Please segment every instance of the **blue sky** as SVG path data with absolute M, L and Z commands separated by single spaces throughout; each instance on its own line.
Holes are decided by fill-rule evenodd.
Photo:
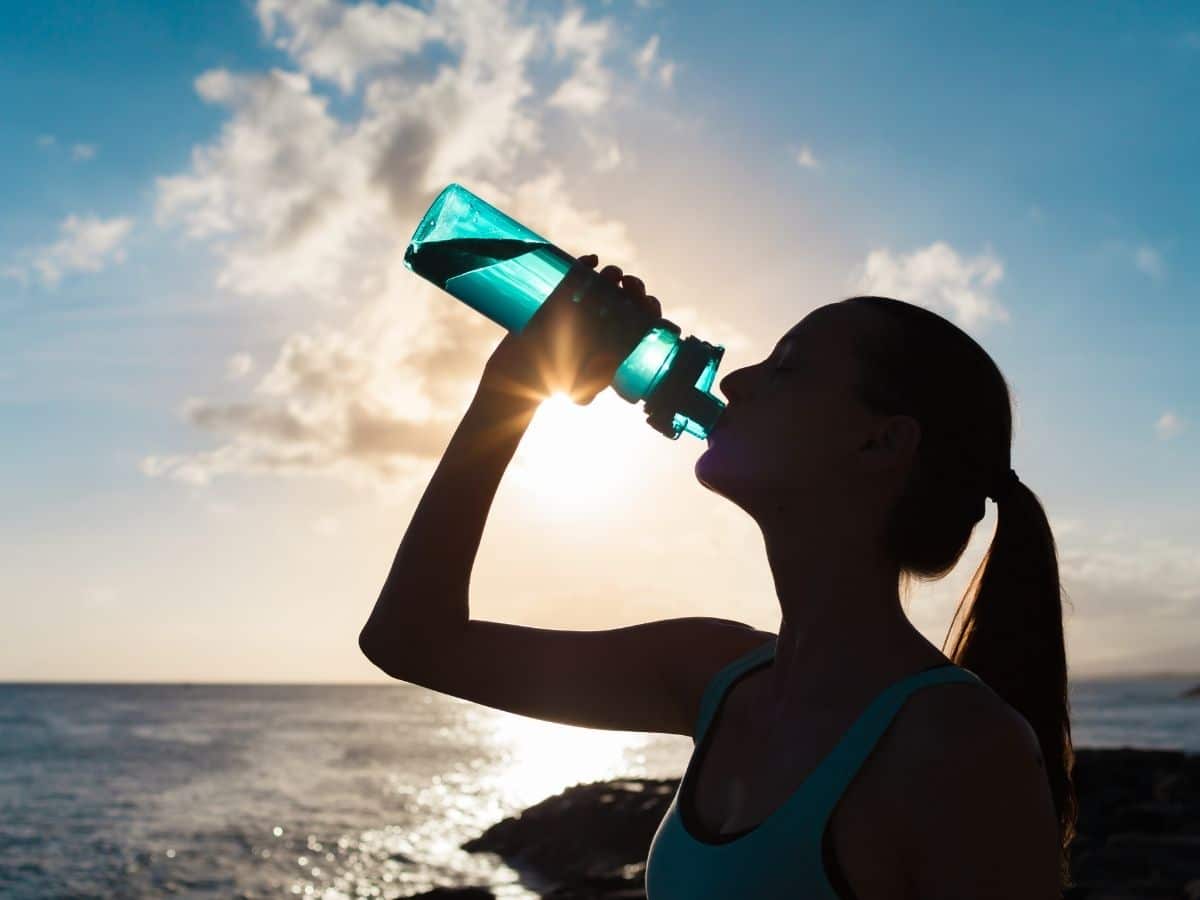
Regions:
M 1018 399 L 1014 465 L 1048 506 L 1074 608 L 1068 629 L 1070 659 L 1081 674 L 1151 660 L 1191 659 L 1200 616 L 1200 518 L 1197 260 L 1200 198 L 1200 13 L 1191 4 L 1045 5 L 764 4 L 751 13 L 728 4 L 627 3 L 427 4 L 359 7 L 263 2 L 9 5 L 0 37 L 0 312 L 0 421 L 6 444 L 1 589 L 15 613 L 0 679 L 370 680 L 375 674 L 353 645 L 412 509 L 498 333 L 398 266 L 399 251 L 436 187 L 457 179 L 577 254 L 591 250 L 645 278 L 671 318 L 728 348 L 722 372 L 755 361 L 810 308 L 868 288 L 926 304 L 972 331 L 1002 367 Z M 589 410 L 544 409 L 497 501 L 476 572 L 482 616 L 559 627 L 602 627 L 689 613 L 738 617 L 770 629 L 779 621 L 762 552 L 749 525 L 690 479 L 698 442 L 662 442 L 622 401 L 606 394 Z M 911 615 L 936 643 L 993 523 L 991 508 L 959 570 L 917 598 Z M 577 487 L 617 454 L 658 477 L 611 470 L 603 498 Z M 690 575 L 639 605 L 646 579 L 667 559 Z M 554 536 L 558 562 L 547 569 L 518 542 L 531 528 Z M 589 553 L 584 536 L 607 521 L 605 557 L 629 560 L 619 576 Z M 350 444 L 346 422 L 367 415 L 375 443 Z M 576 573 L 595 570 L 596 588 L 568 599 Z M 612 496 L 650 491 L 659 502 L 633 508 Z M 665 536 L 650 550 L 614 525 Z M 431 361 L 446 346 L 460 348 L 453 372 Z M 688 558 L 717 558 L 701 576 Z

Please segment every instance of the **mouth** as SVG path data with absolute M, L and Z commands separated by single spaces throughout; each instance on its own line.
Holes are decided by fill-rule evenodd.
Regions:
M 724 430 L 727 425 L 727 409 L 719 416 L 705 438 L 710 445 L 716 433 Z

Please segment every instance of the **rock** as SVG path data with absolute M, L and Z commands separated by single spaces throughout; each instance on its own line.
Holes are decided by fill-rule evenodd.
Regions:
M 1200 698 L 1200 684 L 1190 689 L 1186 690 L 1181 694 L 1181 698 Z
M 1122 748 L 1076 750 L 1075 780 L 1079 799 L 1078 835 L 1072 849 L 1072 884 L 1064 891 L 1064 900 L 1152 900 L 1158 898 L 1200 900 L 1200 754 Z M 548 900 L 644 900 L 644 865 L 650 842 L 678 787 L 678 779 L 623 779 L 575 786 L 493 826 L 462 846 L 468 851 L 497 853 Z
M 550 886 L 542 890 L 544 896 L 560 898 L 615 897 L 644 897 L 644 865 L 649 846 L 679 784 L 676 779 L 628 779 L 574 786 L 522 812 L 519 816 L 503 820 L 462 846 L 470 852 L 495 852 L 517 872 L 531 872 Z
M 430 891 L 415 895 L 411 895 L 407 900 L 496 900 L 495 894 L 491 890 L 481 887 L 437 887 Z

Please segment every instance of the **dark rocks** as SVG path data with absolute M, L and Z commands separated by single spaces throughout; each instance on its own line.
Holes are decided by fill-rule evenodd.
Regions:
M 462 846 L 470 852 L 496 852 L 514 870 L 535 875 L 545 898 L 643 898 L 644 862 L 651 840 L 666 811 L 678 783 L 676 779 L 656 780 L 633 779 L 578 785 L 525 810 L 520 816 L 503 820 Z
M 1064 900 L 1200 900 L 1200 755 L 1121 748 L 1117 750 L 1077 749 L 1075 777 L 1081 807 L 1072 853 L 1073 884 L 1064 892 Z M 678 785 L 677 779 L 653 780 L 629 779 L 575 786 L 497 824 L 463 846 L 468 851 L 497 853 L 548 900 L 644 900 L 644 864 L 649 845 Z
M 1183 692 L 1180 696 L 1183 698 L 1200 698 L 1200 684 Z
M 439 887 L 430 891 L 415 895 L 411 895 L 407 900 L 496 900 L 494 893 L 488 889 L 480 887 L 463 887 L 459 888 Z

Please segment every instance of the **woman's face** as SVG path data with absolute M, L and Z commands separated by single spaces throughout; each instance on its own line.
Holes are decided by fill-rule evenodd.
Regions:
M 864 491 L 864 449 L 868 449 L 883 418 L 869 411 L 854 395 L 857 367 L 853 346 L 854 334 L 869 323 L 870 310 L 851 303 L 832 303 L 814 310 L 781 338 L 770 355 L 762 362 L 733 371 L 719 382 L 729 404 L 708 439 L 709 447 L 697 460 L 694 471 L 701 484 L 739 505 L 762 523 L 761 516 L 784 510 L 803 510 L 822 517 L 841 511 Z

